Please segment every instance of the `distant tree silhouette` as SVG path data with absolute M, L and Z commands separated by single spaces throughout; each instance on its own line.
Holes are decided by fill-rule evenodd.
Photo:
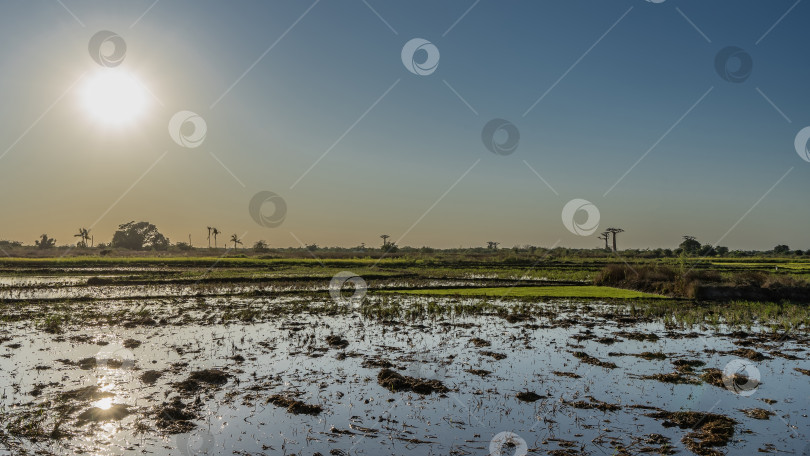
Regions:
M 212 247 L 211 246 L 211 241 L 212 227 L 208 226 L 207 228 L 208 232 L 208 238 L 207 236 L 208 242 L 208 248 Z
M 700 242 L 696 240 L 694 236 L 685 235 L 683 237 L 684 241 L 678 246 L 685 253 L 690 255 L 697 254 L 700 250 L 702 246 Z
M 778 245 L 774 247 L 773 252 L 778 255 L 784 255 L 789 253 L 790 249 L 788 245 Z
M 616 238 L 618 233 L 621 233 L 625 231 L 624 229 L 611 227 L 606 230 L 606 232 L 612 234 L 612 248 L 613 252 L 617 252 L 617 240 Z
M 114 234 L 111 245 L 114 247 L 120 247 L 135 250 L 153 249 L 158 250 L 166 250 L 169 245 L 169 240 L 157 230 L 156 226 L 150 223 L 142 221 L 136 223 L 135 221 L 120 225 L 118 230 Z
M 497 250 L 499 244 L 500 244 L 499 242 L 489 241 L 487 243 L 487 249 L 493 250 Z
M 385 234 L 384 234 L 379 237 L 383 239 L 383 248 L 384 250 L 386 246 L 387 248 L 388 243 L 387 241 L 390 237 L 389 235 Z
M 255 242 L 253 246 L 253 250 L 257 252 L 264 252 L 268 250 L 268 246 L 267 242 L 263 240 L 260 240 Z
M 41 249 L 47 249 L 55 247 L 56 241 L 54 238 L 49 238 L 47 234 L 41 234 L 40 239 L 35 241 L 36 246 Z
M 83 248 L 87 247 L 87 243 L 90 239 L 89 230 L 85 228 L 79 228 L 79 230 L 78 234 L 75 234 L 74 237 L 79 237 L 80 241 L 77 243 L 77 247 L 81 247 Z
M 609 250 L 610 248 L 608 244 L 608 242 L 610 238 L 610 233 L 606 231 L 607 232 L 602 232 L 598 238 L 598 239 L 606 241 L 605 242 L 605 250 Z
M 214 237 L 214 248 L 217 248 L 217 235 L 221 233 L 220 232 L 216 227 L 212 227 L 211 229 Z
M 237 244 L 242 244 L 242 241 L 238 238 L 237 234 L 232 234 L 231 238 L 231 242 L 235 243 L 234 244 L 234 249 L 238 248 L 237 247 Z

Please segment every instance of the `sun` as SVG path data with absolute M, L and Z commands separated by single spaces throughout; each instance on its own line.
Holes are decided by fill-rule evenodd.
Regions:
M 133 76 L 120 69 L 108 68 L 94 75 L 86 81 L 82 93 L 82 99 L 84 107 L 92 118 L 100 123 L 115 126 L 130 124 L 143 114 L 147 103 L 147 92 L 141 83 Z

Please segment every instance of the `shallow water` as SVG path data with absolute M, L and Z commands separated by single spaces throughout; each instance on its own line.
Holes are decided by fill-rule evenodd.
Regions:
M 206 301 L 202 311 L 198 302 L 149 303 L 152 313 L 168 316 L 166 324 L 125 328 L 118 326 L 68 327 L 62 335 L 46 334 L 23 322 L 3 326 L 0 337 L 11 337 L 0 346 L 0 381 L 4 411 L 12 414 L 29 409 L 60 392 L 95 384 L 116 395 L 109 403 L 129 405 L 134 413 L 122 420 L 76 426 L 74 416 L 94 404 L 83 402 L 67 421 L 74 437 L 40 442 L 14 441 L 20 447 L 0 453 L 10 455 L 21 448 L 68 455 L 79 451 L 95 454 L 230 454 L 234 449 L 246 454 L 328 454 L 335 448 L 353 454 L 437 455 L 490 454 L 492 438 L 504 431 L 514 432 L 539 454 L 567 447 L 581 454 L 614 454 L 614 448 L 622 444 L 632 455 L 647 445 L 644 437 L 657 433 L 669 438 L 671 447 L 688 455 L 680 439 L 689 431 L 666 426 L 632 405 L 720 413 L 739 421 L 731 444 L 722 450 L 734 454 L 753 454 L 760 450 L 801 454 L 808 445 L 810 381 L 793 367 L 809 368 L 807 343 L 790 340 L 758 345 L 756 351 L 789 353 L 802 359 L 796 362 L 778 357 L 748 364 L 758 371 L 762 384 L 741 394 L 713 385 L 673 385 L 638 377 L 674 371 L 672 359 L 702 359 L 708 368 L 722 369 L 738 357 L 720 353 L 740 348 L 724 329 L 700 331 L 696 328 L 674 330 L 656 322 L 628 323 L 601 317 L 604 306 L 552 305 L 556 318 L 513 323 L 488 315 L 452 319 L 421 320 L 411 324 L 363 318 L 358 312 L 328 316 L 304 314 L 289 315 L 258 323 L 200 324 L 180 324 L 183 305 L 193 309 L 185 313 L 211 313 L 234 298 L 218 298 Z M 204 391 L 196 430 L 186 434 L 162 435 L 146 412 L 176 394 L 176 384 L 192 371 L 218 367 L 232 375 L 225 386 Z M 380 368 L 363 368 L 363 361 L 376 355 L 391 361 L 398 371 L 408 376 L 439 379 L 452 391 L 433 395 L 387 391 L 376 382 Z M 304 402 L 324 407 L 318 416 L 294 415 L 265 401 L 272 394 L 295 391 Z M 120 368 L 97 367 L 85 370 L 55 360 L 77 361 L 89 357 L 124 360 Z M 622 407 L 614 413 L 575 408 L 570 403 L 589 397 Z M 659 335 L 658 341 L 637 341 L 624 337 L 610 345 L 595 340 L 621 331 Z M 578 351 L 617 365 L 615 370 L 584 364 L 571 354 Z M 758 407 L 776 413 L 766 421 L 749 418 L 739 410 Z M 664 352 L 669 359 L 651 360 L 609 354 L 646 352 Z M 329 347 L 324 339 L 333 333 L 343 336 L 350 344 L 343 350 Z M 138 378 L 147 369 L 165 372 L 153 386 Z M 514 394 L 529 390 L 545 397 L 533 403 L 520 402 Z M 143 344 L 130 350 L 122 347 L 125 339 L 136 339 Z M 469 342 L 474 336 L 492 343 L 479 349 Z M 507 354 L 501 361 L 481 354 L 482 350 Z M 465 370 L 482 368 L 493 373 L 482 378 Z M 51 384 L 37 396 L 30 395 L 36 384 Z M 553 371 L 576 373 L 580 379 L 556 376 Z M 103 306 L 131 306 L 126 302 L 105 302 Z M 146 427 L 143 433 L 133 431 L 139 421 Z M 277 304 L 306 298 L 283 298 Z

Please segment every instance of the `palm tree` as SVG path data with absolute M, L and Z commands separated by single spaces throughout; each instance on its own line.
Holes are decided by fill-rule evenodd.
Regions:
M 208 232 L 208 238 L 207 236 L 208 242 L 208 246 L 210 249 L 211 245 L 211 239 L 212 227 L 208 226 L 207 228 Z
M 390 236 L 386 234 L 384 234 L 379 237 L 383 239 L 383 248 L 385 248 L 388 244 L 387 239 L 391 237 Z
M 606 232 L 612 234 L 613 238 L 613 247 L 612 245 L 613 252 L 617 252 L 616 241 L 616 237 L 618 233 L 621 233 L 626 231 L 620 228 L 611 228 L 613 227 L 606 229 Z
M 217 248 L 217 243 L 216 239 L 218 234 L 220 234 L 220 232 L 216 227 L 212 227 L 212 233 L 214 237 L 214 248 Z
M 78 234 L 75 234 L 74 237 L 78 237 L 81 239 L 80 240 L 77 244 L 78 247 L 83 247 L 81 248 L 87 247 L 87 243 L 90 239 L 89 230 L 85 228 L 79 228 L 79 230 Z
M 237 247 L 237 244 L 242 244 L 242 241 L 238 239 L 238 238 L 237 234 L 232 234 L 230 241 L 234 243 L 234 249 L 238 248 Z

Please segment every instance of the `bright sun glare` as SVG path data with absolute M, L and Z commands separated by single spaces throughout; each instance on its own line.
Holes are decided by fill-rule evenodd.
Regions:
M 124 125 L 133 121 L 142 114 L 146 106 L 147 96 L 146 90 L 134 77 L 119 69 L 106 69 L 91 77 L 85 84 L 82 97 L 84 106 L 92 117 L 101 123 L 112 125 Z

